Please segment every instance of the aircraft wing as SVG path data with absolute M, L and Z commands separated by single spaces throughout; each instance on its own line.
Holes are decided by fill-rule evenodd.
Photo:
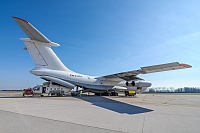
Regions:
M 172 63 L 163 64 L 150 66 L 145 67 L 141 67 L 141 69 L 130 71 L 118 73 L 104 76 L 100 77 L 96 77 L 99 79 L 106 80 L 112 80 L 119 81 L 121 80 L 119 79 L 128 81 L 133 80 L 143 80 L 136 75 L 142 74 L 146 74 L 150 73 L 166 71 L 171 70 L 173 70 L 180 69 L 193 67 L 187 64 L 184 64 L 176 62 L 174 62 Z
M 14 17 L 13 18 L 22 29 L 28 36 L 31 40 L 35 40 L 46 43 L 51 43 L 51 41 L 47 38 L 33 26 L 27 21 L 20 18 Z

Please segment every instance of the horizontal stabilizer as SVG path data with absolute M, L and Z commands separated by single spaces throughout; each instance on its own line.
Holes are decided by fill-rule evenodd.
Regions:
M 33 26 L 27 21 L 23 19 L 15 17 L 13 17 L 13 18 L 22 29 L 27 35 L 31 40 L 35 40 L 46 43 L 51 43 L 51 41 L 47 38 Z

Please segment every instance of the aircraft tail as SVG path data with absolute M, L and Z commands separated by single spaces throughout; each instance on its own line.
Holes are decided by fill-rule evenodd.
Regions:
M 24 48 L 27 50 L 28 50 L 35 64 L 36 68 L 38 67 L 40 68 L 42 67 L 54 70 L 69 71 L 70 71 L 60 60 L 50 47 L 53 46 L 60 46 L 59 44 L 55 43 L 52 42 L 48 39 L 33 26 L 28 22 L 27 21 L 20 18 L 14 17 L 13 18 L 22 29 L 28 36 L 30 38 L 20 38 L 20 40 L 24 41 L 26 47 Z

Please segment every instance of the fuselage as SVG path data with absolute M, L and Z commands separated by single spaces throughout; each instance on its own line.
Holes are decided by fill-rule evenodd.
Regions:
M 126 81 L 123 80 L 119 81 L 114 81 L 103 79 L 105 80 L 98 79 L 97 77 L 93 76 L 86 75 L 77 73 L 72 71 L 65 71 L 53 70 L 46 68 L 37 68 L 32 70 L 29 72 L 37 76 L 39 76 L 44 79 L 49 80 L 53 80 L 53 79 L 57 80 L 56 82 L 62 81 L 68 83 L 66 86 L 69 88 L 73 89 L 76 86 L 84 87 L 85 89 L 89 89 L 92 91 L 96 90 L 97 91 L 108 91 L 114 89 L 121 89 L 123 90 L 128 89 L 135 90 L 138 88 L 136 87 L 130 87 L 126 86 Z

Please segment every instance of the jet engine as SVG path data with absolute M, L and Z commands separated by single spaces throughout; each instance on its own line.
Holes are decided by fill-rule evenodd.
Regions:
M 126 86 L 140 87 L 150 87 L 151 85 L 152 84 L 148 81 L 133 81 L 129 82 L 126 82 Z

